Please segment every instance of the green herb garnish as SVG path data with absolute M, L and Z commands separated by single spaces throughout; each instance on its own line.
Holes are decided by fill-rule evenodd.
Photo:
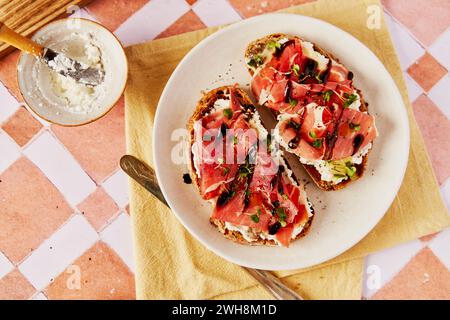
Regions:
M 356 167 L 352 166 L 346 166 L 346 174 L 351 178 L 355 175 L 356 171 Z
M 309 134 L 310 137 L 314 139 L 318 138 L 317 137 L 316 133 L 312 131 L 310 131 Z
M 247 64 L 252 67 L 256 68 L 262 64 L 263 62 L 263 57 L 259 55 L 255 55 L 249 60 Z
M 295 64 L 292 66 L 292 70 L 296 76 L 299 76 L 300 68 L 301 67 L 297 64 Z
M 222 173 L 223 176 L 225 176 L 229 173 L 231 169 L 228 167 L 224 167 Z
M 233 115 L 233 111 L 229 108 L 227 108 L 223 110 L 223 114 L 226 118 L 231 119 Z
M 251 218 L 253 222 L 258 223 L 260 219 L 259 218 L 261 214 L 261 210 L 259 207 L 257 210 L 257 213 L 252 215 Z
M 287 216 L 287 215 L 284 208 L 280 207 L 276 209 L 276 213 L 278 217 L 280 222 L 282 222 L 286 220 Z
M 235 136 L 234 135 L 233 140 L 234 145 L 237 145 L 238 143 L 238 138 L 239 137 Z
M 353 179 L 357 177 L 356 174 L 357 168 L 356 168 L 351 160 L 351 156 L 347 158 L 342 160 L 330 161 L 329 162 L 330 165 L 332 165 L 331 172 L 332 172 L 334 177 L 338 179 L 340 178 L 344 178 L 349 177 Z
M 289 103 L 291 107 L 295 107 L 298 103 L 299 102 L 295 99 L 289 98 Z
M 240 165 L 238 170 L 239 174 L 239 177 L 244 178 L 248 176 L 248 175 L 252 173 L 252 169 L 253 169 L 252 165 L 250 163 L 246 163 L 241 165 Z
M 347 108 L 348 107 L 354 102 L 358 99 L 358 96 L 354 94 L 352 94 L 344 93 L 344 98 L 346 99 L 343 104 L 343 108 Z
M 281 44 L 278 42 L 273 40 L 271 41 L 267 44 L 267 47 L 270 49 L 281 49 Z
M 350 123 L 349 124 L 349 128 L 357 132 L 360 131 L 360 124 Z
M 329 102 L 331 97 L 333 93 L 333 91 L 332 90 L 328 90 L 324 92 L 323 95 L 323 99 L 325 103 Z
M 289 120 L 288 125 L 292 128 L 296 130 L 299 130 L 301 127 L 301 125 L 295 121 L 291 120 Z
M 323 83 L 323 80 L 321 79 L 319 74 L 318 73 L 315 77 L 315 78 L 318 82 L 319 84 Z
M 317 148 L 321 148 L 323 143 L 322 140 L 323 139 L 315 139 L 313 142 L 313 147 Z

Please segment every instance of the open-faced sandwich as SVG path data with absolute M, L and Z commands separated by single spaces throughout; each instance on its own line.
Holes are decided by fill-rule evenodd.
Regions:
M 189 122 L 188 127 L 190 135 L 190 174 L 198 188 L 202 198 L 209 201 L 213 208 L 210 220 L 213 225 L 228 238 L 241 243 L 251 244 L 288 246 L 291 241 L 301 237 L 309 230 L 313 216 L 313 210 L 300 183 L 295 177 L 282 156 L 282 151 L 273 147 L 270 136 L 261 123 L 258 113 L 246 93 L 235 86 L 224 86 L 204 94 Z
M 335 190 L 362 176 L 373 141 L 378 135 L 374 117 L 368 113 L 368 105 L 364 100 L 361 92 L 353 86 L 353 73 L 346 69 L 337 59 L 314 44 L 297 37 L 281 34 L 272 34 L 249 44 L 245 54 L 248 70 L 252 76 L 252 90 L 260 105 L 267 107 L 277 119 L 274 137 L 285 150 L 296 155 L 316 184 L 323 190 Z

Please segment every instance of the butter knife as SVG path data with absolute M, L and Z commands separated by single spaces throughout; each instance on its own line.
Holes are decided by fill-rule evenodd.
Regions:
M 125 155 L 120 160 L 120 166 L 122 170 L 152 194 L 165 205 L 170 208 L 158 184 L 154 170 L 142 161 L 131 155 Z M 304 300 L 301 296 L 283 284 L 280 279 L 275 276 L 269 271 L 242 267 L 245 270 L 255 279 L 277 300 Z

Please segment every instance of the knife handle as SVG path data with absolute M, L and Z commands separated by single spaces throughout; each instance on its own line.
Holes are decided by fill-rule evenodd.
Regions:
M 33 55 L 39 58 L 42 57 L 44 51 L 44 47 L 40 45 L 28 38 L 23 36 L 16 32 L 11 29 L 2 22 L 0 22 L 0 40 L 20 50 Z
M 129 155 L 124 155 L 120 160 L 120 167 L 132 178 L 151 193 L 160 201 L 168 207 L 169 206 L 164 197 L 157 181 L 156 175 L 153 169 L 143 162 L 133 156 Z

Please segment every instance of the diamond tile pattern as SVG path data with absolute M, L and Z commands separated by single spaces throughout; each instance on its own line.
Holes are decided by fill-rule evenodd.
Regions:
M 446 0 L 382 0 L 382 2 L 390 13 L 398 20 L 423 44 L 427 46 L 431 45 L 450 25 L 450 15 L 448 14 L 450 10 L 450 2 Z
M 12 137 L 19 146 L 23 146 L 34 137 L 39 130 L 43 127 L 41 123 L 35 119 L 25 107 L 20 107 L 16 112 L 9 120 L 2 125 L 2 129 Z
M 447 160 L 450 159 L 450 134 L 436 134 L 439 132 L 446 132 L 450 133 L 450 121 L 445 116 L 427 96 L 421 95 L 417 100 L 413 102 L 413 109 L 418 123 L 422 130 L 422 134 L 430 156 L 439 183 L 442 184 L 446 179 L 450 177 L 450 162 Z
M 378 299 L 450 299 L 450 278 L 448 275 L 449 272 L 447 268 L 433 253 L 429 248 L 425 248 L 409 261 L 407 265 L 399 272 L 397 276 L 375 294 L 373 298 Z
M 112 110 L 104 117 L 99 120 L 84 126 L 72 128 L 52 125 L 52 130 L 56 136 L 64 145 L 80 164 L 90 177 L 98 184 L 99 184 L 115 170 L 121 155 L 125 154 L 124 127 L 124 101 L 123 97 Z
M 61 225 L 65 223 L 73 211 L 65 200 L 63 196 L 36 166 L 28 159 L 21 157 L 0 176 L 0 224 L 1 228 L 0 237 L 0 249 L 13 263 L 18 263 L 31 253 L 47 238 L 55 232 Z
M 133 14 L 150 1 L 148 0 L 135 0 L 131 1 L 127 0 L 97 0 L 87 6 L 88 12 L 98 20 L 102 24 L 108 28 L 109 30 L 114 31 Z
M 0 280 L 0 300 L 22 300 L 30 298 L 36 290 L 25 278 L 16 268 L 15 270 L 11 272 L 2 278 Z
M 107 116 L 96 122 L 79 128 L 66 128 L 35 120 L 34 116 L 20 105 L 22 98 L 18 88 L 16 65 L 19 55 L 17 51 L 0 60 L 0 299 L 134 299 L 133 255 L 126 178 L 118 168 L 118 159 L 125 153 L 124 124 L 124 101 L 120 101 Z M 382 0 L 388 24 L 406 79 L 415 114 L 426 143 L 444 199 L 450 202 L 450 121 L 450 74 L 450 2 L 446 0 Z M 124 46 L 230 22 L 314 0 L 95 0 L 88 7 L 74 14 L 96 20 L 116 33 Z M 378 266 L 382 277 L 380 288 L 365 288 L 362 297 L 374 299 L 439 299 L 450 299 L 449 234 L 448 230 L 367 257 L 366 266 Z
M 291 6 L 304 4 L 310 2 L 314 2 L 314 0 L 278 0 L 274 1 L 260 0 L 229 0 L 229 1 L 241 15 L 243 17 L 249 17 L 282 9 Z
M 134 280 L 133 275 L 120 259 L 114 251 L 103 242 L 98 242 L 71 264 L 69 268 L 58 276 L 53 283 L 45 289 L 46 296 L 50 299 L 131 299 L 135 298 Z M 79 271 L 80 283 L 78 283 L 76 278 L 71 281 L 70 277 L 75 277 Z M 72 283 L 72 285 L 67 284 Z
M 18 60 L 20 52 L 17 50 L 0 60 L 0 79 L 2 83 L 6 86 L 9 91 L 19 102 L 24 102 L 22 97 L 18 86 L 17 77 L 17 71 L 16 67 Z
M 428 53 L 427 53 L 419 59 L 416 63 L 409 67 L 408 72 L 417 83 L 427 92 L 446 74 L 447 74 L 447 70 L 441 65 L 437 62 L 435 58 Z
M 119 209 L 112 198 L 108 195 L 102 187 L 98 187 L 96 191 L 89 196 L 86 200 L 81 203 L 78 207 L 81 212 L 94 227 L 97 230 L 101 230 L 108 222 L 111 219 L 119 212 Z
M 191 9 L 190 11 L 183 15 L 174 23 L 168 28 L 158 35 L 156 38 L 163 38 L 183 33 L 198 30 L 207 27 Z

